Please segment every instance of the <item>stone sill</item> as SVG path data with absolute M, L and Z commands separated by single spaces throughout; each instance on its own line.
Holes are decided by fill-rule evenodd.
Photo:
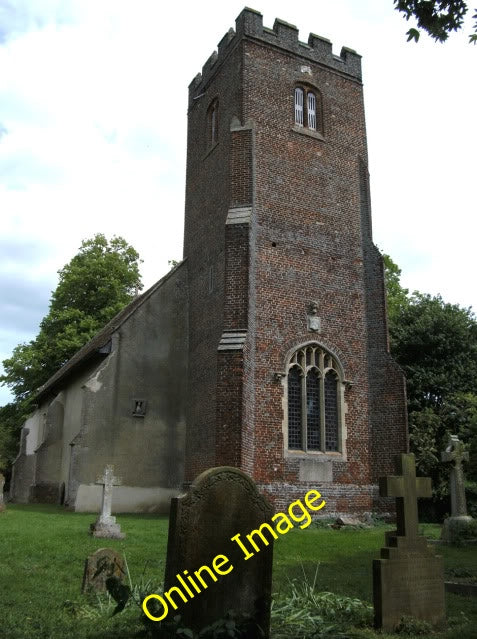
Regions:
M 285 458 L 291 460 L 291 459 L 308 460 L 313 460 L 319 462 L 339 461 L 342 462 L 346 461 L 346 459 L 341 452 L 329 452 L 325 453 L 321 452 L 316 452 L 294 451 L 289 450 L 285 452 Z
M 316 131 L 311 130 L 305 127 L 295 126 L 293 126 L 292 129 L 293 132 L 313 138 L 318 140 L 325 141 L 325 140 L 324 136 L 320 133 Z

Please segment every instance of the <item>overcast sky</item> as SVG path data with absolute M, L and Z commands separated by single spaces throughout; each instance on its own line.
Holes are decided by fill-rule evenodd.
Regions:
M 143 283 L 147 288 L 168 270 L 168 260 L 182 257 L 187 87 L 242 9 L 242 2 L 163 2 L 155 0 L 0 0 L 0 361 L 9 356 L 16 344 L 35 338 L 57 280 L 57 271 L 76 254 L 82 240 L 99 232 L 124 236 L 141 254 Z M 374 242 L 402 267 L 404 286 L 443 296 L 446 301 L 477 307 L 477 289 L 475 285 L 477 106 L 477 47 L 467 44 L 472 23 L 442 46 L 423 35 L 419 44 L 407 43 L 405 34 L 410 25 L 393 8 L 393 0 L 313 0 L 307 3 L 257 0 L 251 6 L 263 13 L 265 26 L 272 27 L 276 16 L 298 26 L 301 40 L 306 42 L 310 31 L 330 39 L 337 55 L 344 44 L 362 54 L 369 149 Z M 0 406 L 10 400 L 7 388 L 0 388 Z

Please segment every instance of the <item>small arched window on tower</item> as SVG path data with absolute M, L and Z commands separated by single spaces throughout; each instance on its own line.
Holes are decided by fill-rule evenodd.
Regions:
M 343 411 L 342 406 L 343 378 L 341 366 L 335 357 L 318 344 L 308 344 L 295 352 L 290 359 L 287 371 L 287 420 L 288 450 L 316 453 L 343 453 Z
M 218 107 L 219 105 L 217 97 L 211 103 L 208 109 L 207 114 L 207 123 L 208 145 L 209 147 L 213 146 L 217 143 L 218 139 Z
M 294 92 L 294 102 L 295 126 L 306 128 L 311 131 L 315 131 L 322 134 L 322 107 L 321 96 L 317 90 L 304 86 L 296 86 Z

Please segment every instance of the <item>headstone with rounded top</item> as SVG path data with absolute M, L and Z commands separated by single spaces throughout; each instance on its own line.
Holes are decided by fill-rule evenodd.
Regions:
M 96 551 L 85 560 L 85 564 L 82 587 L 82 593 L 90 591 L 102 592 L 106 591 L 106 580 L 111 577 L 115 577 L 122 582 L 125 576 L 124 560 L 121 555 L 113 549 L 109 548 L 101 548 Z
M 259 492 L 253 480 L 237 468 L 227 467 L 217 467 L 205 471 L 196 478 L 186 494 L 172 499 L 171 507 L 165 580 L 165 593 L 172 587 L 180 587 L 188 602 L 179 601 L 179 609 L 173 614 L 180 614 L 183 624 L 197 632 L 220 619 L 225 620 L 232 609 L 242 620 L 248 620 L 246 635 L 249 639 L 269 636 L 273 547 L 273 536 L 258 542 L 259 551 L 253 550 L 246 559 L 238 541 L 243 540 L 247 543 L 246 535 L 271 519 L 273 512 L 271 505 Z M 218 565 L 222 567 L 219 577 L 212 578 L 207 570 L 201 574 L 207 584 L 205 589 L 194 571 L 203 566 L 211 567 L 218 555 L 227 558 L 226 562 L 221 558 Z M 193 577 L 194 583 L 201 588 L 199 594 L 188 577 Z

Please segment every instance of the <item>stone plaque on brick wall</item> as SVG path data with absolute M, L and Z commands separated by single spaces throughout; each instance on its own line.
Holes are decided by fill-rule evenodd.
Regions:
M 386 547 L 381 549 L 381 558 L 373 561 L 373 582 L 375 617 L 375 626 L 387 631 L 393 631 L 403 616 L 411 616 L 428 622 L 435 626 L 441 626 L 445 620 L 444 579 L 442 558 L 434 554 L 432 549 L 428 547 L 426 539 L 418 534 L 417 497 L 431 497 L 431 483 L 429 478 L 416 477 L 414 454 L 402 454 L 397 460 L 398 475 L 380 479 L 380 494 L 384 497 L 396 497 L 397 530 L 386 533 Z
M 106 591 L 105 581 L 110 577 L 116 577 L 122 581 L 125 575 L 124 561 L 121 555 L 113 549 L 109 548 L 101 548 L 88 557 L 85 561 L 85 564 L 82 587 L 82 592 L 87 592 L 91 590 L 99 592 Z
M 261 536 L 257 531 L 264 522 L 269 522 L 273 514 L 272 507 L 258 491 L 253 481 L 242 471 L 228 466 L 208 469 L 194 480 L 187 494 L 173 499 L 171 505 L 165 583 L 165 592 L 175 587 L 171 594 L 178 604 L 177 611 L 173 610 L 173 614 L 180 614 L 185 625 L 197 631 L 219 619 L 223 619 L 230 610 L 246 615 L 253 621 L 247 632 L 247 637 L 269 636 L 273 543 L 273 537 L 264 529 Z M 255 544 L 250 542 L 246 536 L 256 530 Z M 182 592 L 182 597 L 176 595 L 179 588 Z M 198 578 L 196 571 L 205 566 L 201 571 Z M 257 630 L 256 625 L 260 627 L 262 634 Z M 219 567 L 214 573 L 213 566 Z

